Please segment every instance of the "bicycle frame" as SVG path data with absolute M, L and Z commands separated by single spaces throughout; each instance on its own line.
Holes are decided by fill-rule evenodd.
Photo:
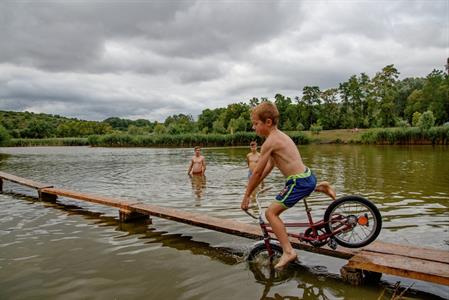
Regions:
M 311 212 L 312 210 L 308 205 L 306 196 L 303 200 L 305 206 L 308 222 L 290 222 L 284 223 L 286 228 L 295 228 L 306 227 L 304 233 L 295 234 L 287 231 L 287 235 L 290 237 L 296 238 L 300 241 L 314 243 L 324 244 L 331 240 L 333 236 L 351 227 L 342 223 L 340 228 L 332 233 L 328 233 L 324 230 L 326 223 L 323 219 L 314 223 Z M 273 187 L 268 187 L 257 192 L 255 198 L 259 213 L 257 217 L 248 211 L 244 211 L 251 217 L 258 220 L 258 222 L 263 234 L 263 239 L 268 252 L 271 258 L 274 252 L 271 248 L 270 241 L 273 237 L 269 234 L 274 232 L 268 222 L 265 221 L 262 215 L 262 208 L 258 198 L 259 194 L 271 189 Z M 337 245 L 331 244 L 332 249 Z M 334 219 L 333 222 L 338 220 Z M 307 235 L 307 231 L 310 231 Z

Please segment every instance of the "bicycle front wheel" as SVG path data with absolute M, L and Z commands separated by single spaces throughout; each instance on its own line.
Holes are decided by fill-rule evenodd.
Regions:
M 326 231 L 331 234 L 339 245 L 350 248 L 356 248 L 366 246 L 375 240 L 379 234 L 381 229 L 382 223 L 380 212 L 374 204 L 368 200 L 362 197 L 353 195 L 343 197 L 332 202 L 326 210 L 324 217 Z
M 264 241 L 259 241 L 261 242 L 256 243 L 248 255 L 247 260 L 251 262 L 256 262 L 268 261 L 277 259 L 281 257 L 283 252 L 282 248 L 278 243 L 271 241 L 269 243 L 271 247 L 272 251 L 272 255 L 270 257 L 270 255 Z
M 280 245 L 276 242 L 270 240 L 270 247 L 272 251 L 272 254 L 269 253 L 264 241 L 259 241 L 261 242 L 256 243 L 248 255 L 247 260 L 248 260 L 249 268 L 254 274 L 255 278 L 258 282 L 271 282 L 271 283 L 283 281 L 288 273 L 284 272 L 278 272 L 272 267 L 277 263 L 279 259 L 282 255 L 282 249 Z

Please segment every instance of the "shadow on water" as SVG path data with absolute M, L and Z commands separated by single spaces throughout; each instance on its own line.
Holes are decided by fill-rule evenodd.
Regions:
M 252 264 L 248 264 L 250 269 L 253 274 L 256 281 L 264 286 L 260 300 L 279 300 L 284 299 L 289 300 L 312 299 L 326 300 L 338 298 L 341 299 L 361 299 L 361 295 L 365 295 L 368 293 L 379 296 L 378 299 L 391 299 L 395 292 L 396 286 L 384 281 L 370 284 L 366 283 L 362 286 L 351 286 L 348 290 L 348 285 L 342 281 L 338 275 L 327 272 L 325 267 L 319 266 L 306 266 L 296 263 L 289 266 L 286 270 L 278 272 L 272 268 L 268 274 L 265 274 L 256 268 Z M 409 288 L 405 294 L 406 299 L 446 299 L 435 295 Z M 287 282 L 291 283 L 296 281 L 297 295 L 286 295 L 282 290 L 276 289 L 276 286 L 281 286 Z M 396 291 L 396 295 L 401 292 L 409 287 L 405 286 Z
M 228 265 L 234 265 L 240 263 L 243 259 L 243 254 L 233 251 L 233 249 L 222 247 L 212 247 L 207 243 L 192 240 L 192 237 L 179 234 L 170 234 L 165 231 L 159 231 L 152 227 L 151 223 L 147 221 L 137 221 L 130 223 L 120 222 L 117 217 L 110 216 L 106 216 L 102 213 L 89 211 L 79 206 L 73 204 L 63 203 L 59 201 L 54 203 L 48 202 L 44 202 L 46 207 L 50 207 L 66 213 L 69 215 L 74 215 L 81 216 L 88 220 L 94 220 L 95 225 L 115 227 L 116 231 L 126 232 L 129 235 L 143 235 L 138 239 L 147 239 L 152 240 L 145 243 L 160 243 L 163 247 L 167 247 L 182 251 L 188 250 L 195 255 L 204 255 Z M 6 192 L 2 194 L 10 195 L 14 197 L 35 203 L 39 202 L 42 203 L 39 199 L 28 195 Z
M 384 281 L 376 284 L 348 288 L 347 284 L 343 282 L 339 276 L 335 274 L 328 273 L 326 267 L 320 266 L 306 266 L 299 264 L 291 264 L 286 270 L 279 272 L 272 269 L 266 274 L 248 262 L 248 269 L 254 277 L 254 281 L 264 286 L 260 298 L 265 300 L 274 299 L 333 299 L 337 298 L 348 299 L 357 299 L 368 292 L 380 295 L 384 289 L 384 296 L 377 299 L 390 299 L 394 292 L 395 287 L 389 283 Z M 95 225 L 115 227 L 116 231 L 124 232 L 128 235 L 141 235 L 140 239 L 148 239 L 148 244 L 158 243 L 163 246 L 182 251 L 188 250 L 195 255 L 203 255 L 227 265 L 236 265 L 245 261 L 247 253 L 235 249 L 224 247 L 212 247 L 208 243 L 192 240 L 192 237 L 179 234 L 170 234 L 165 231 L 157 231 L 149 221 L 142 221 L 130 223 L 122 223 L 114 216 L 107 216 L 102 213 L 89 211 L 76 205 L 58 201 L 54 203 L 44 202 L 45 206 L 64 212 L 69 215 L 77 215 L 89 220 L 94 220 Z M 409 289 L 406 295 L 409 299 L 445 299 L 435 295 L 417 290 Z M 3 194 L 35 203 L 42 203 L 38 198 L 27 195 L 4 191 Z M 296 295 L 287 295 L 276 287 L 286 283 L 296 285 L 297 291 Z

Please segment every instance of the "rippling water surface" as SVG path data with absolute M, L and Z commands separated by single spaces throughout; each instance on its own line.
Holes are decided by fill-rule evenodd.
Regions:
M 300 251 L 301 265 L 286 270 L 280 280 L 262 280 L 247 265 L 243 258 L 254 241 L 161 219 L 153 218 L 153 224 L 119 224 L 116 209 L 62 198 L 55 204 L 37 201 L 35 191 L 5 181 L 4 192 L 0 197 L 0 299 L 276 299 L 377 299 L 386 288 L 384 299 L 390 299 L 394 283 L 400 280 L 404 288 L 415 281 L 384 275 L 379 285 L 352 288 L 339 279 L 339 269 L 346 261 Z M 252 222 L 239 208 L 247 177 L 245 158 L 247 148 L 216 148 L 202 149 L 207 161 L 206 178 L 189 178 L 186 173 L 193 150 L 188 149 L 100 148 L 76 147 L 35 147 L 31 148 L 0 148 L 0 171 L 73 190 L 140 201 L 245 222 Z M 309 145 L 299 147 L 304 161 L 319 177 L 333 183 L 339 196 L 347 194 L 360 194 L 374 201 L 381 211 L 384 224 L 379 240 L 425 246 L 449 250 L 449 149 L 444 147 L 416 146 L 411 147 L 385 146 Z M 447 287 L 416 281 L 409 296 L 418 299 L 445 299 L 449 293 Z M 323 194 L 313 194 L 309 199 L 315 218 L 321 218 L 329 201 Z M 285 213 L 284 220 L 296 220 L 306 217 L 301 204 Z M 280 190 L 284 181 L 279 172 L 274 172 L 264 183 Z M 261 198 L 267 205 L 274 195 L 275 191 Z

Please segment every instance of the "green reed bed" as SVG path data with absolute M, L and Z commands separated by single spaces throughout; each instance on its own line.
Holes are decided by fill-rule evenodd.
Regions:
M 85 146 L 89 145 L 88 142 L 88 138 L 47 138 L 41 139 L 21 138 L 16 139 L 11 139 L 6 142 L 3 146 L 18 147 L 43 146 Z
M 262 139 L 252 132 L 239 132 L 234 134 L 185 134 L 171 135 L 167 134 L 157 135 L 137 135 L 121 134 L 97 135 L 89 137 L 89 144 L 92 146 L 115 147 L 186 147 L 201 146 L 205 147 L 222 146 L 247 146 L 251 141 L 256 140 L 260 144 L 262 143 Z M 309 139 L 302 133 L 299 132 L 295 133 L 290 133 L 290 135 L 296 144 L 304 144 L 309 143 Z
M 440 144 L 445 145 L 449 145 L 449 126 L 441 126 L 439 127 L 433 127 L 427 130 L 424 130 L 416 127 L 406 128 L 375 129 L 363 133 L 360 138 L 360 142 L 366 144 L 430 144 L 435 145 Z

